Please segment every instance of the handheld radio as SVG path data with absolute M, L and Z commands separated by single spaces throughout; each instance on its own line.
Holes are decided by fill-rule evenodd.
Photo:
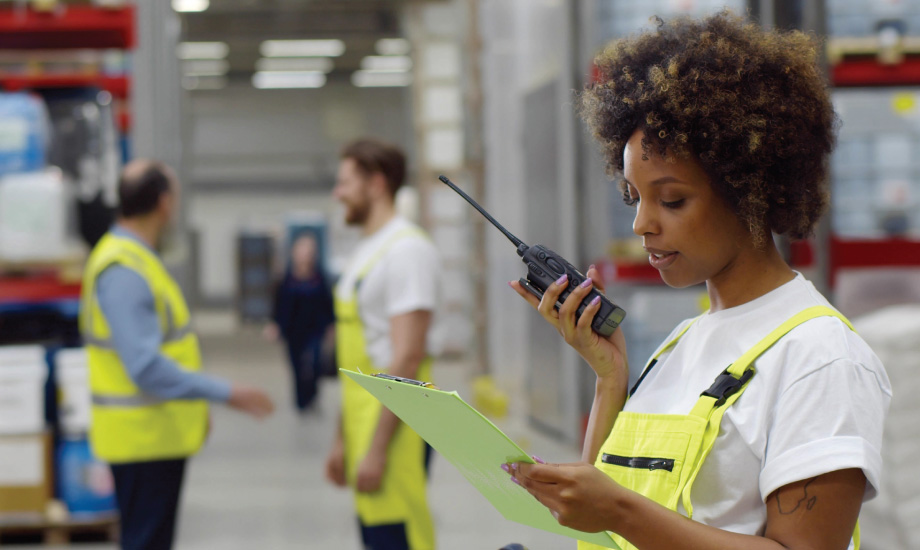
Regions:
M 442 175 L 438 178 L 460 195 L 506 236 L 517 247 L 517 252 L 528 268 L 527 276 L 519 280 L 522 286 L 535 296 L 541 300 L 546 289 L 556 280 L 563 275 L 568 275 L 569 284 L 562 292 L 558 301 L 554 306 L 557 310 L 573 289 L 587 279 L 575 267 L 555 252 L 541 245 L 528 246 L 502 226 L 482 207 L 446 177 Z M 625 317 L 626 311 L 612 303 L 594 287 L 581 303 L 576 311 L 579 318 L 587 306 L 597 295 L 601 298 L 600 309 L 591 322 L 592 329 L 602 336 L 608 336 L 613 333 Z

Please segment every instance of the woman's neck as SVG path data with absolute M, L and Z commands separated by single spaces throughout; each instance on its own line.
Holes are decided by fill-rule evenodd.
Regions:
M 795 273 L 786 263 L 771 240 L 763 249 L 752 249 L 739 255 L 720 272 L 706 281 L 710 302 L 710 312 L 715 312 L 744 304 L 770 292 L 795 278 Z

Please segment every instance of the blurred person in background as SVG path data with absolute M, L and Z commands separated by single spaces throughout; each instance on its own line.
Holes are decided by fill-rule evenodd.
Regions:
M 579 352 L 596 374 L 595 391 L 581 462 L 569 464 L 512 464 L 503 467 L 565 526 L 588 532 L 610 531 L 622 549 L 843 549 L 860 547 L 858 516 L 862 504 L 880 489 L 882 432 L 891 396 L 891 385 L 879 358 L 806 278 L 789 267 L 775 245 L 773 234 L 802 239 L 812 233 L 827 205 L 828 158 L 835 141 L 835 116 L 825 80 L 816 63 L 819 46 L 803 32 L 770 32 L 725 12 L 701 20 L 679 19 L 611 44 L 595 59 L 600 76 L 582 95 L 582 113 L 603 151 L 609 174 L 619 180 L 624 202 L 636 208 L 633 229 L 665 283 L 677 289 L 706 283 L 710 311 L 679 324 L 654 354 L 633 387 L 628 389 L 627 349 L 621 328 L 605 338 L 590 330 L 600 296 L 577 315 L 577 308 L 594 286 L 603 291 L 601 275 L 593 266 L 556 311 L 553 306 L 571 282 L 563 275 L 537 300 L 516 282 L 510 284 Z M 598 546 L 579 542 L 581 550 Z
M 208 401 L 222 403 L 260 419 L 270 415 L 274 407 L 269 397 L 259 389 L 203 374 L 198 339 L 191 327 L 189 310 L 180 288 L 165 267 L 156 251 L 178 212 L 179 184 L 173 171 L 157 161 L 135 160 L 125 167 L 119 180 L 119 211 L 115 226 L 96 244 L 85 266 L 80 307 L 80 328 L 88 354 L 92 400 L 92 420 L 89 437 L 95 455 L 110 464 L 114 478 L 121 525 L 121 546 L 127 550 L 164 550 L 172 547 L 181 489 L 187 459 L 200 449 L 209 431 Z
M 265 329 L 265 336 L 272 341 L 280 338 L 285 341 L 293 376 L 295 409 L 302 413 L 311 408 L 317 396 L 318 381 L 323 372 L 323 343 L 334 321 L 333 298 L 318 258 L 318 243 L 313 233 L 306 233 L 297 237 L 291 245 L 290 260 L 283 278 L 276 287 L 272 321 Z
M 338 367 L 370 374 L 384 372 L 397 376 L 427 381 L 431 379 L 431 356 L 437 351 L 431 329 L 440 293 L 440 270 L 437 250 L 420 228 L 395 213 L 394 198 L 406 175 L 406 157 L 396 146 L 365 138 L 344 147 L 333 195 L 344 206 L 345 223 L 359 228 L 363 236 L 335 288 L 336 352 Z M 362 539 L 367 550 L 432 550 L 435 546 L 435 533 L 426 497 L 427 471 L 430 448 L 422 439 L 355 382 L 341 375 L 342 409 L 336 436 L 326 464 L 326 475 L 334 484 L 353 488 Z

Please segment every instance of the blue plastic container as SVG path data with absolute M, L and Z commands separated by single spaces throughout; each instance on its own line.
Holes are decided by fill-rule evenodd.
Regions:
M 15 93 L 0 93 L 0 176 L 10 173 L 29 172 L 41 170 L 46 166 L 47 152 L 49 141 L 49 122 L 47 110 L 42 99 L 37 96 L 27 93 L 19 92 Z
M 83 438 L 65 438 L 60 441 L 57 454 L 57 478 L 59 498 L 64 502 L 72 516 L 85 518 L 113 513 L 116 509 L 114 482 L 108 465 L 99 461 L 93 456 L 87 439 Z

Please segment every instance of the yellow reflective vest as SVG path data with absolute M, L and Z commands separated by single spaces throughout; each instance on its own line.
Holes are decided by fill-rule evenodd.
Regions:
M 136 241 L 109 233 L 101 239 L 89 257 L 84 273 L 80 307 L 80 331 L 87 349 L 92 399 L 92 418 L 89 438 L 94 453 L 101 459 L 110 463 L 140 462 L 188 457 L 199 450 L 206 436 L 208 419 L 207 401 L 203 400 L 162 400 L 146 394 L 131 379 L 113 345 L 110 327 L 98 304 L 96 281 L 105 269 L 115 264 L 133 270 L 144 279 L 151 291 L 159 320 L 162 338 L 160 352 L 183 369 L 194 372 L 201 369 L 199 342 L 190 327 L 190 314 L 180 288 L 154 253 Z

